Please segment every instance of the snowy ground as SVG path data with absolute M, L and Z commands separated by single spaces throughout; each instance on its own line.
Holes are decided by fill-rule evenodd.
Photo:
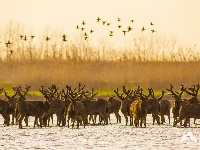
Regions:
M 63 149 L 77 150 L 84 149 L 97 149 L 102 150 L 107 149 L 111 150 L 112 149 L 116 150 L 121 149 L 125 150 L 136 149 L 197 149 L 200 147 L 200 143 L 196 143 L 191 141 L 181 143 L 180 141 L 183 135 L 190 132 L 198 139 L 200 139 L 200 125 L 195 125 L 191 123 L 191 128 L 175 127 L 171 127 L 173 126 L 168 124 L 162 125 L 152 125 L 152 119 L 151 115 L 148 115 L 147 120 L 147 128 L 137 128 L 130 126 L 125 126 L 125 121 L 122 115 L 123 123 L 119 124 L 115 124 L 116 120 L 114 115 L 111 115 L 111 122 L 114 123 L 104 126 L 87 126 L 84 129 L 82 125 L 79 129 L 75 129 L 64 127 L 56 127 L 54 124 L 53 126 L 40 129 L 39 127 L 33 128 L 33 118 L 29 118 L 29 127 L 24 127 L 24 129 L 19 129 L 17 125 L 12 125 L 8 127 L 3 126 L 3 119 L 0 115 L 0 150 L 7 149 L 45 149 Z M 56 117 L 53 118 L 56 119 Z

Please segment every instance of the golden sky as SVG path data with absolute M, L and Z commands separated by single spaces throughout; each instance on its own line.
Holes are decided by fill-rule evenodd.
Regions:
M 175 35 L 184 42 L 188 43 L 195 44 L 200 47 L 200 0 L 97 0 L 29 0 L 0 0 L 0 26 L 4 26 L 8 20 L 13 20 L 19 22 L 23 24 L 27 27 L 38 29 L 42 29 L 46 27 L 53 28 L 65 28 L 67 31 L 72 32 L 75 30 L 76 24 L 81 24 L 82 20 L 85 20 L 89 28 L 93 29 L 100 32 L 100 33 L 104 32 L 104 29 L 97 25 L 96 19 L 98 16 L 103 19 L 115 24 L 118 17 L 120 17 L 123 22 L 125 26 L 129 26 L 131 18 L 135 20 L 133 28 L 138 31 L 144 26 L 151 31 L 150 22 L 155 23 L 154 27 L 157 32 L 155 33 L 163 33 L 167 35 Z

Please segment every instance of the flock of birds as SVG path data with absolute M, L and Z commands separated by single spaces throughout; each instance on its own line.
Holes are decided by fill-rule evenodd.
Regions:
M 81 31 L 84 32 L 84 39 L 87 40 L 89 39 L 89 34 L 90 34 L 94 33 L 94 30 L 93 29 L 89 30 L 89 32 L 90 33 L 86 32 L 86 23 L 85 21 L 81 21 L 83 22 L 79 25 L 76 25 L 76 29 Z M 131 32 L 133 29 L 130 24 L 128 27 L 124 28 L 120 24 L 121 20 L 118 16 L 117 20 L 117 24 L 118 22 L 117 28 L 120 29 L 124 36 L 129 32 Z M 103 26 L 110 26 L 111 24 L 110 22 L 100 19 L 102 18 L 97 17 L 96 21 L 98 22 L 96 23 L 102 23 Z M 30 40 L 32 40 L 37 36 L 33 35 L 32 35 L 28 38 L 26 35 L 20 35 L 20 39 L 25 41 L 29 40 L 30 37 Z M 67 41 L 67 36 L 64 34 L 63 33 L 62 40 L 63 42 L 67 42 L 68 40 Z M 7 48 L 9 48 L 12 43 L 11 43 L 9 39 L 6 43 L 5 42 Z M 110 30 L 108 35 L 111 37 L 114 36 L 114 31 L 112 30 Z M 46 36 L 45 39 L 47 42 L 52 39 L 48 36 Z M 141 29 L 142 33 L 143 32 L 147 29 L 143 26 Z M 135 20 L 130 20 L 130 23 L 133 24 Z M 152 33 L 157 32 L 153 29 L 151 29 L 151 31 Z M 149 23 L 151 24 L 149 25 L 154 26 L 154 23 L 152 22 Z M 12 52 L 11 53 L 12 55 Z
M 77 25 L 76 28 L 77 29 L 81 30 L 82 31 L 83 31 L 84 33 L 84 37 L 86 41 L 89 37 L 89 34 L 91 34 L 95 31 L 91 29 L 89 32 L 91 33 L 89 33 L 85 32 L 84 31 L 87 29 L 85 28 L 86 22 L 84 21 L 82 21 L 81 25 Z M 122 25 L 120 25 L 121 20 L 118 16 L 117 20 L 118 24 L 117 28 L 120 29 L 122 29 L 121 32 L 122 32 L 124 36 L 129 32 L 133 30 L 133 29 L 130 25 L 127 27 L 123 29 L 123 28 Z M 103 26 L 110 26 L 111 24 L 110 22 L 100 19 L 102 18 L 97 17 L 97 19 L 96 19 L 98 23 L 102 23 Z M 110 30 L 108 35 L 110 36 L 114 36 L 114 31 L 112 30 Z M 141 31 L 143 32 L 147 29 L 144 27 L 142 27 Z M 131 24 L 133 24 L 135 20 L 130 20 Z M 151 24 L 149 25 L 154 26 L 154 23 L 152 22 L 149 23 Z M 156 32 L 153 28 L 151 31 L 152 33 Z

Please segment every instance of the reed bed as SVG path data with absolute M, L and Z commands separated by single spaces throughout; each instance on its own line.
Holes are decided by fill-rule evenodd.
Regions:
M 200 77 L 199 79 L 200 72 L 199 68 L 200 62 L 143 62 L 127 61 L 129 62 L 121 61 L 110 62 L 100 61 L 86 61 L 80 62 L 60 60 L 26 60 L 24 61 L 4 61 L 0 63 L 1 72 L 0 81 L 0 86 L 2 87 L 4 83 L 8 82 L 12 85 L 20 85 L 18 84 L 27 85 L 31 85 L 33 89 L 38 89 L 41 85 L 48 86 L 52 84 L 52 83 L 64 88 L 67 84 L 77 86 L 79 82 L 86 85 L 87 88 L 94 88 L 97 90 L 108 89 L 116 89 L 117 87 L 121 88 L 124 84 L 128 87 L 134 88 L 139 85 L 145 88 L 151 87 L 155 89 L 164 89 L 168 87 L 171 82 L 175 86 L 179 87 L 181 83 L 185 84 L 186 86 L 190 86 L 194 84 L 200 83 Z
M 48 86 L 53 83 L 61 87 L 67 86 L 67 84 L 76 86 L 80 82 L 83 84 L 87 85 L 87 88 L 94 88 L 97 90 L 112 90 L 125 85 L 128 87 L 134 88 L 139 85 L 145 88 L 151 87 L 155 89 L 164 89 L 169 86 L 170 83 L 178 87 L 182 83 L 188 86 L 199 83 L 200 77 L 199 79 L 200 72 L 199 68 L 200 64 L 200 58 L 198 50 L 195 46 L 183 46 L 174 38 L 169 38 L 158 33 L 154 34 L 148 33 L 139 33 L 127 42 L 125 47 L 116 48 L 109 42 L 108 38 L 101 38 L 98 45 L 93 45 L 91 41 L 84 40 L 82 33 L 76 34 L 75 39 L 64 42 L 62 40 L 62 32 L 46 30 L 41 35 L 36 35 L 35 39 L 31 39 L 30 36 L 34 35 L 32 31 L 28 31 L 19 24 L 16 24 L 10 21 L 5 28 L 1 28 L 2 35 L 0 37 L 1 41 L 0 48 L 1 55 L 0 60 L 0 70 L 1 74 L 0 79 L 0 87 L 4 87 L 8 82 L 10 86 L 17 85 L 31 85 L 33 90 L 38 89 L 41 85 Z M 46 41 L 45 40 L 46 35 L 52 36 L 52 40 Z M 9 40 L 13 43 L 7 46 L 2 43 Z M 28 40 L 20 39 L 21 34 L 28 37 Z

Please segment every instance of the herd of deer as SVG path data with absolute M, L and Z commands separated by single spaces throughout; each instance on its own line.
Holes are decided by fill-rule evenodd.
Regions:
M 83 87 L 80 83 L 77 89 L 67 85 L 64 89 L 60 90 L 56 85 L 52 85 L 46 89 L 42 85 L 39 90 L 44 96 L 45 100 L 27 100 L 26 96 L 31 86 L 26 86 L 25 90 L 22 90 L 22 86 L 12 87 L 15 95 L 9 96 L 5 90 L 0 89 L 0 93 L 4 92 L 6 99 L 0 99 L 0 113 L 4 119 L 4 125 L 9 126 L 10 122 L 13 124 L 18 124 L 20 129 L 23 127 L 21 122 L 25 121 L 26 126 L 28 126 L 28 116 L 35 116 L 34 125 L 39 125 L 42 129 L 42 126 L 49 126 L 50 120 L 51 118 L 53 124 L 53 114 L 57 115 L 57 126 L 70 126 L 70 120 L 73 128 L 76 121 L 78 129 L 80 125 L 87 126 L 91 120 L 96 124 L 96 118 L 99 114 L 99 124 L 107 125 L 109 122 L 110 113 L 114 113 L 117 119 L 117 123 L 121 123 L 121 117 L 119 111 L 124 115 L 126 121 L 126 125 L 128 125 L 128 117 L 130 117 L 130 126 L 135 125 L 135 127 L 144 125 L 146 128 L 146 120 L 147 114 L 152 114 L 154 124 L 156 120 L 158 125 L 165 123 L 165 115 L 167 115 L 170 125 L 170 111 L 171 107 L 169 101 L 162 99 L 165 93 L 163 90 L 161 96 L 157 98 L 154 96 L 154 92 L 152 88 L 148 88 L 148 95 L 143 94 L 143 90 L 139 85 L 136 91 L 132 89 L 127 90 L 125 86 L 123 86 L 121 94 L 118 89 L 114 90 L 118 98 L 108 97 L 108 99 L 98 98 L 94 97 L 99 93 L 95 93 L 93 88 L 91 92 L 84 90 L 85 84 Z M 180 122 L 182 126 L 182 120 L 184 120 L 184 127 L 186 127 L 190 121 L 190 118 L 199 119 L 200 117 L 200 102 L 197 97 L 200 85 L 194 85 L 187 89 L 181 83 L 181 92 L 174 91 L 172 86 L 170 83 L 170 89 L 166 89 L 174 98 L 172 106 L 172 110 L 174 121 L 173 126 Z M 190 99 L 182 99 L 181 97 L 184 92 L 192 96 Z M 10 121 L 10 114 L 12 117 L 12 121 Z

